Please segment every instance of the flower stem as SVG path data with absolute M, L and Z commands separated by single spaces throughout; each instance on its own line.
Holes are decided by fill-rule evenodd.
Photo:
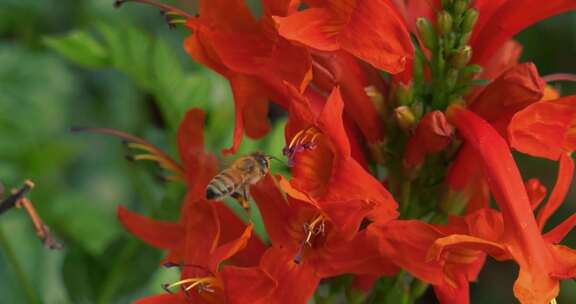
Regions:
M 39 303 L 39 300 L 30 281 L 27 278 L 24 271 L 21 266 L 16 255 L 5 236 L 1 228 L 0 229 L 0 247 L 3 251 L 5 255 L 7 261 L 11 266 L 18 282 L 20 286 L 24 289 L 25 294 L 27 298 L 27 302 L 32 304 Z

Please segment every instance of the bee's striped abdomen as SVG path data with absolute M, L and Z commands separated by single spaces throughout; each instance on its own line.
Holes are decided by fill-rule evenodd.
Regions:
M 206 199 L 211 200 L 216 200 L 221 199 L 231 194 L 236 190 L 236 186 L 242 181 L 236 179 L 240 179 L 229 172 L 229 170 L 224 170 L 213 178 L 208 185 L 206 189 Z

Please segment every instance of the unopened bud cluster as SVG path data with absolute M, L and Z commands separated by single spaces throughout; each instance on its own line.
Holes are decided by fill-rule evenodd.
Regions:
M 473 28 L 478 18 L 478 10 L 469 7 L 470 0 L 447 0 L 442 2 L 442 8 L 436 15 L 436 25 L 434 26 L 430 20 L 423 18 L 417 19 L 417 27 L 419 36 L 424 47 L 431 51 L 430 68 L 432 75 L 432 106 L 439 109 L 444 108 L 453 101 L 461 98 L 468 90 L 474 77 L 480 72 L 477 68 L 469 69 L 468 65 L 473 55 L 469 42 Z

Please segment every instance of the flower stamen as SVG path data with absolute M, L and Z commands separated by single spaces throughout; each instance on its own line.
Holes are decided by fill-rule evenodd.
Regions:
M 185 18 L 193 18 L 195 17 L 191 15 L 183 10 L 176 7 L 159 2 L 151 0 L 115 0 L 114 5 L 115 8 L 119 8 L 123 5 L 128 2 L 133 2 L 147 4 L 158 8 L 161 10 L 166 14 L 181 16 Z
M 326 219 L 323 215 L 319 215 L 310 222 L 311 223 L 305 222 L 303 226 L 305 236 L 305 240 L 301 241 L 296 255 L 293 260 L 296 264 L 300 264 L 301 262 L 304 249 L 307 246 L 312 248 L 312 238 L 319 235 L 324 235 L 325 231 L 325 223 Z
M 75 132 L 83 131 L 108 134 L 117 137 L 124 139 L 126 147 L 132 150 L 141 150 L 149 153 L 145 153 L 133 155 L 128 155 L 127 159 L 136 161 L 141 160 L 148 160 L 156 162 L 162 168 L 170 172 L 175 173 L 175 175 L 165 177 L 166 180 L 179 181 L 184 181 L 184 168 L 159 148 L 143 139 L 139 137 L 117 130 L 104 128 L 71 128 L 70 131 Z
M 295 154 L 306 150 L 310 150 L 315 148 L 317 139 L 321 134 L 313 127 L 309 127 L 299 131 L 292 139 L 289 145 L 283 149 L 283 154 L 288 157 L 288 166 L 292 165 Z
M 186 292 L 191 290 L 196 287 L 198 288 L 198 291 L 214 292 L 216 287 L 218 286 L 218 280 L 214 277 L 203 277 L 199 278 L 191 278 L 185 279 L 175 282 L 171 284 L 165 284 L 161 287 L 167 291 L 167 292 L 172 293 L 171 290 L 172 289 L 179 286 L 183 288 Z

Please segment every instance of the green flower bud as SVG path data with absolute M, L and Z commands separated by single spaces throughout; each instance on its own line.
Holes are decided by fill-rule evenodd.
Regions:
M 470 8 L 464 13 L 463 22 L 462 20 L 461 28 L 463 33 L 468 33 L 472 31 L 474 26 L 478 19 L 478 12 L 475 8 Z
M 451 15 L 446 11 L 442 11 L 438 13 L 437 18 L 437 24 L 440 34 L 445 35 L 452 31 L 453 20 Z
M 462 47 L 467 45 L 471 37 L 472 33 L 473 32 L 469 32 L 461 35 L 458 42 L 458 47 Z
M 441 3 L 443 8 L 445 9 L 449 8 L 452 4 L 453 0 L 442 0 Z
M 468 5 L 468 1 L 464 0 L 455 0 L 453 6 L 453 10 L 455 18 L 456 17 L 461 16 L 465 11 Z
M 459 73 L 457 69 L 451 68 L 447 71 L 447 72 L 445 80 L 446 82 L 447 87 L 450 91 L 454 89 L 457 83 Z
M 416 118 L 414 114 L 412 112 L 409 107 L 405 106 L 398 106 L 394 111 L 394 115 L 397 122 L 401 129 L 406 131 L 410 130 L 415 126 L 416 122 Z
M 416 23 L 418 32 L 423 42 L 425 47 L 431 50 L 435 49 L 437 45 L 437 37 L 432 25 L 428 19 L 421 17 L 417 19 Z
M 451 55 L 450 59 L 450 63 L 453 67 L 458 68 L 462 68 L 466 66 L 470 60 L 472 56 L 472 50 L 470 46 L 466 46 L 464 47 L 459 49 L 454 53 Z
M 414 94 L 413 88 L 411 84 L 403 85 L 405 84 L 400 84 L 397 86 L 396 93 L 396 99 L 399 105 L 409 105 L 411 104 L 413 100 Z

